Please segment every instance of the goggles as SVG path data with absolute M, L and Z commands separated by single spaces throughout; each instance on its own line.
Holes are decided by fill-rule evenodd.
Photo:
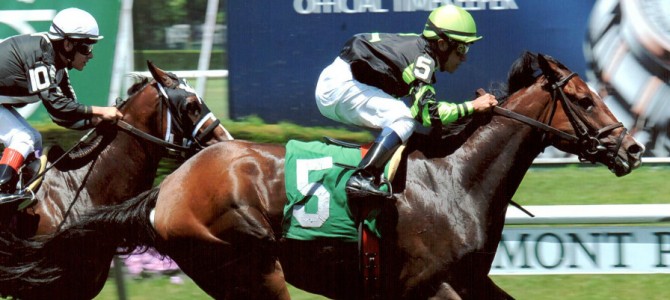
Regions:
M 470 46 L 470 44 L 460 43 L 456 43 L 456 51 L 459 55 L 463 56 L 467 54 L 469 50 Z
M 79 53 L 83 55 L 87 56 L 91 54 L 93 50 L 93 46 L 92 44 L 80 43 L 75 46 L 75 50 Z
M 450 38 L 446 33 L 447 32 L 455 34 L 464 35 L 471 35 L 473 34 L 454 31 L 439 28 L 429 20 L 427 22 L 427 26 L 433 31 L 442 39 L 450 43 L 450 44 L 455 43 L 457 53 L 463 57 L 469 51 L 470 45 L 469 43 L 458 42 Z

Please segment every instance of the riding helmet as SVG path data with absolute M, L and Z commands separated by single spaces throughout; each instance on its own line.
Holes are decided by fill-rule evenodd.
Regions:
M 452 40 L 468 44 L 476 41 L 482 39 L 482 36 L 477 36 L 476 24 L 470 13 L 460 7 L 453 5 L 444 5 L 435 9 L 430 13 L 423 32 L 423 36 L 429 39 L 437 39 L 442 38 L 434 30 L 439 30 Z
M 104 37 L 100 35 L 98 25 L 94 17 L 86 11 L 76 8 L 67 8 L 57 13 L 53 20 L 50 28 L 48 34 L 51 39 L 58 40 L 67 38 L 74 39 L 86 39 L 94 41 L 100 40 Z

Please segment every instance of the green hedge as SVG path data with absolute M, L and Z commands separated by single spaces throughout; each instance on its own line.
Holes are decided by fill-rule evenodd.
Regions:
M 142 71 L 148 70 L 147 68 L 146 61 L 150 60 L 155 64 L 165 70 L 192 70 L 197 69 L 200 54 L 200 50 L 135 50 L 134 54 L 135 70 Z M 212 52 L 210 59 L 210 65 L 209 69 L 227 69 L 228 65 L 228 59 L 226 51 L 214 49 Z

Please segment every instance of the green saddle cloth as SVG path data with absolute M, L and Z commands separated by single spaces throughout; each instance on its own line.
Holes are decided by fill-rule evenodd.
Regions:
M 358 233 L 354 219 L 356 212 L 349 207 L 345 191 L 345 185 L 354 170 L 341 167 L 336 164 L 356 166 L 361 159 L 361 153 L 359 149 L 347 148 L 335 145 L 330 145 L 315 141 L 311 142 L 304 142 L 292 140 L 286 144 L 285 171 L 285 184 L 288 201 L 284 208 L 283 231 L 286 238 L 301 240 L 336 239 L 353 242 L 358 241 Z M 365 222 L 366 226 L 379 236 L 375 223 L 376 212 L 372 212 Z

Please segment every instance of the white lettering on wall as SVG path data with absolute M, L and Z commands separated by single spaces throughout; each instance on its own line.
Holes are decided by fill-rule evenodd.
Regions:
M 381 13 L 388 12 L 388 10 L 382 7 L 382 0 L 294 0 L 293 5 L 296 12 L 300 14 L 329 13 L 364 13 L 368 12 L 377 13 Z
M 588 274 L 598 273 L 607 274 L 630 273 L 670 273 L 670 228 L 664 227 L 577 227 L 573 228 L 557 227 L 539 229 L 535 228 L 514 228 L 505 229 L 492 266 L 491 274 Z
M 299 14 L 343 13 L 384 13 L 389 12 L 382 0 L 294 0 L 293 3 L 294 10 Z M 439 6 L 451 4 L 462 7 L 467 10 L 503 10 L 520 9 L 514 0 L 384 0 L 384 2 L 391 2 L 392 12 L 402 12 L 431 11 Z
M 4 23 L 6 24 L 15 30 L 20 34 L 25 34 L 32 33 L 36 32 L 36 31 L 29 22 L 34 21 L 51 21 L 56 14 L 56 10 L 51 10 L 45 9 L 43 10 L 0 10 L 0 23 Z

